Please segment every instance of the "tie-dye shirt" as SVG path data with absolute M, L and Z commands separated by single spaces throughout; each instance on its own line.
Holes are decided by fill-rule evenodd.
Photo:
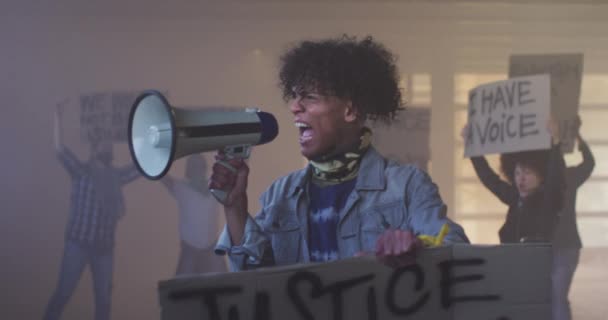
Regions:
M 357 179 L 353 179 L 342 183 L 321 187 L 313 183 L 310 185 L 311 213 L 309 221 L 309 240 L 310 260 L 313 262 L 327 262 L 339 259 L 338 251 L 337 236 L 337 227 L 339 220 L 339 215 L 343 208 L 348 197 L 354 188 Z

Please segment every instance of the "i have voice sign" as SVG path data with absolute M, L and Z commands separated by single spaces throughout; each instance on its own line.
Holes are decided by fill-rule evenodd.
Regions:
M 551 112 L 550 108 L 550 80 L 549 75 L 535 75 L 531 76 L 513 78 L 508 80 L 490 83 L 474 88 L 469 92 L 468 123 L 465 145 L 465 156 L 468 157 L 494 153 L 500 153 L 550 148 L 550 138 L 547 127 Z

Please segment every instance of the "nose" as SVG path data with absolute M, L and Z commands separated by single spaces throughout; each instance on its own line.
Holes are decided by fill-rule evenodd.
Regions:
M 517 175 L 516 174 L 514 181 L 517 184 L 519 184 L 523 182 L 523 178 L 521 176 Z
M 297 114 L 303 112 L 304 110 L 304 108 L 302 104 L 302 100 L 300 96 L 296 96 L 296 97 L 291 99 L 289 102 L 289 106 L 290 110 L 293 114 Z

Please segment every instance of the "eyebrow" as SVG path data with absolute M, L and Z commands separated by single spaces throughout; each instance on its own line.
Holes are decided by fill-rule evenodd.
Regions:
M 304 97 L 308 95 L 314 95 L 321 96 L 321 94 L 316 92 L 312 92 L 305 89 L 299 90 L 292 89 L 292 91 L 291 92 L 295 95 L 299 96 Z

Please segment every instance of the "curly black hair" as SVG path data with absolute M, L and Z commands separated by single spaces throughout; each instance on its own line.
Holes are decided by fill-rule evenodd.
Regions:
M 533 169 L 544 181 L 546 174 L 547 166 L 550 153 L 550 150 L 534 150 L 530 151 L 525 151 L 500 154 L 500 165 L 502 174 L 506 177 L 509 182 L 513 185 L 514 181 L 515 168 L 518 164 Z
M 304 41 L 286 52 L 281 58 L 281 66 L 279 76 L 283 99 L 287 101 L 294 96 L 294 89 L 297 93 L 302 90 L 315 92 L 325 95 L 332 95 L 343 99 L 352 101 L 353 105 L 364 119 L 390 121 L 394 119 L 398 111 L 403 109 L 402 96 L 399 86 L 399 74 L 395 64 L 396 58 L 381 44 L 375 41 L 369 36 L 359 41 L 354 37 L 344 35 L 337 38 L 315 41 Z

